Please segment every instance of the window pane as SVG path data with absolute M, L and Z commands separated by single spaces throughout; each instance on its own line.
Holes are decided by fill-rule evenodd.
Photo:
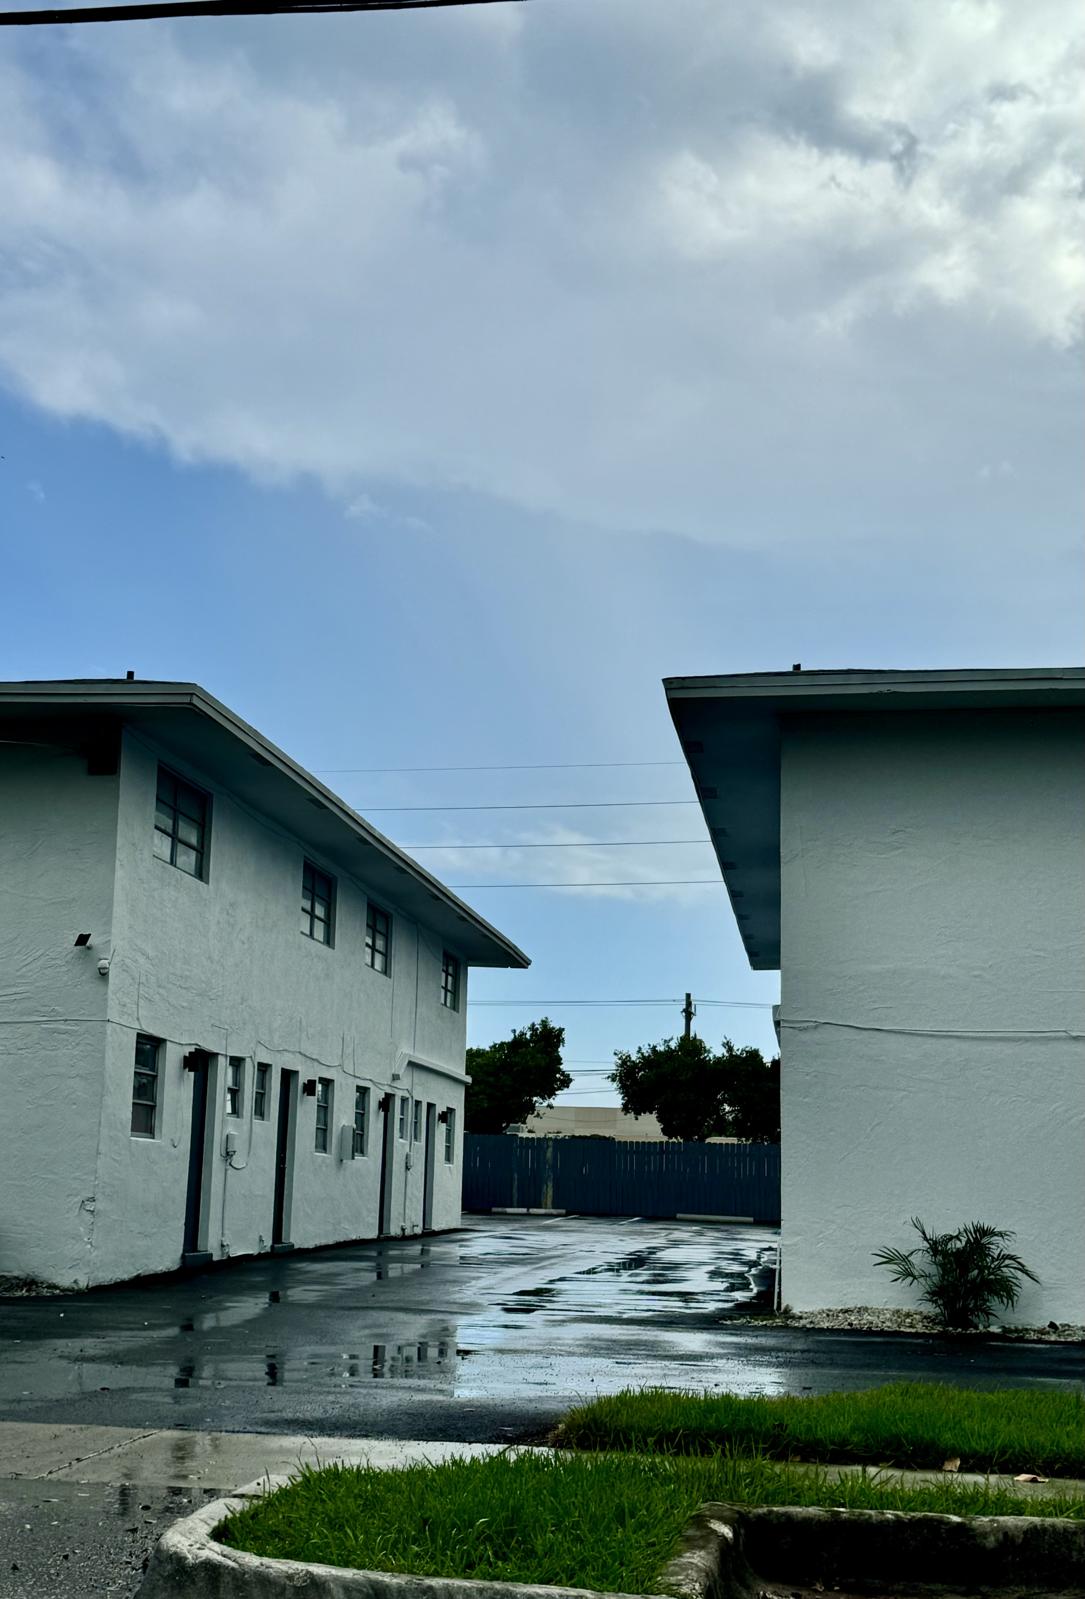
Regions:
M 172 849 L 172 837 L 156 827 L 153 837 L 154 854 L 158 857 L 167 861 L 171 861 Z
M 176 799 L 176 780 L 165 769 L 159 768 L 157 784 L 157 798 L 166 805 L 172 807 Z
M 202 841 L 202 825 L 180 814 L 177 820 L 177 836 L 180 841 L 195 848 L 199 848 Z
M 174 863 L 178 867 L 190 875 L 198 876 L 200 868 L 200 857 L 197 851 L 185 845 L 178 843 Z
M 131 1135 L 153 1138 L 155 1129 L 155 1107 L 151 1105 L 134 1103 L 132 1108 Z

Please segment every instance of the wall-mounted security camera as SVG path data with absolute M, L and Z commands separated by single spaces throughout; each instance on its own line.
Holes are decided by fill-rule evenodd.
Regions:
M 110 966 L 110 960 L 107 958 L 101 958 L 97 964 L 97 970 L 100 976 L 105 977 L 109 976 Z

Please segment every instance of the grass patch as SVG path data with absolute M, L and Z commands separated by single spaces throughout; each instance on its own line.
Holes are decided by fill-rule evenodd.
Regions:
M 962 1471 L 1085 1477 L 1085 1397 L 1072 1392 L 1024 1390 L 973 1391 L 932 1384 L 899 1383 L 861 1392 L 802 1398 L 691 1394 L 659 1390 L 628 1391 L 602 1398 L 568 1413 L 555 1438 L 562 1447 L 691 1455 L 727 1449 L 735 1453 L 754 1451 L 778 1459 L 887 1464 L 913 1469 L 939 1469 L 947 1457 L 959 1457 Z
M 340 1466 L 303 1469 L 299 1477 L 225 1522 L 215 1534 L 221 1541 L 254 1554 L 355 1568 L 427 1575 L 563 1585 L 630 1594 L 659 1592 L 660 1574 L 693 1510 L 704 1501 L 821 1505 L 978 1514 L 1063 1515 L 1085 1520 L 1085 1499 L 1024 1498 L 1005 1491 L 947 1483 L 906 1489 L 863 1476 L 832 1483 L 821 1471 L 797 1472 L 768 1460 L 730 1455 L 650 1458 L 628 1454 L 524 1455 L 409 1467 L 392 1471 Z

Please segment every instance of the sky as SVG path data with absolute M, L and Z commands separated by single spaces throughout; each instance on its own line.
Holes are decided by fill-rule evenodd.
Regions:
M 513 0 L 425 14 L 223 19 L 4 31 L 0 51 L 0 677 L 137 676 L 198 680 L 403 844 L 533 956 L 530 971 L 472 974 L 469 1039 L 483 1044 L 544 1013 L 566 1026 L 572 1103 L 607 1103 L 612 1053 L 677 1033 L 683 993 L 694 992 L 701 1035 L 771 1049 L 776 974 L 749 972 L 666 709 L 663 676 L 789 669 L 1062 665 L 1082 661 L 1083 18 L 1070 0 L 731 0 Z

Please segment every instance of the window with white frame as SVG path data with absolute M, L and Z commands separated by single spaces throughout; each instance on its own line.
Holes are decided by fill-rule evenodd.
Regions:
M 455 1157 L 455 1126 L 456 1112 L 454 1108 L 447 1108 L 445 1115 L 444 1158 L 446 1163 L 453 1164 Z
M 444 1007 L 455 1011 L 459 1009 L 460 979 L 460 959 L 447 951 L 443 951 L 442 958 L 441 1002 Z
M 131 1119 L 131 1136 L 154 1139 L 156 1135 L 161 1040 L 139 1033 L 136 1038 Z
M 228 1056 L 226 1079 L 226 1095 L 225 1112 L 228 1117 L 240 1117 L 243 1113 L 244 1057 Z
M 329 1149 L 332 1108 L 333 1086 L 332 1080 L 320 1077 L 317 1081 L 315 1116 L 315 1151 L 327 1154 Z
M 353 1155 L 358 1156 L 365 1156 L 367 1152 L 367 1144 L 369 1113 L 369 1088 L 357 1084 L 355 1093 L 353 1140 Z
M 306 860 L 303 865 L 301 928 L 303 935 L 328 946 L 332 946 L 334 930 L 334 879 Z
M 423 1103 L 416 1099 L 413 1103 L 412 1116 L 412 1142 L 421 1142 L 422 1131 Z
M 253 1114 L 255 1119 L 264 1120 L 269 1119 L 269 1101 L 271 1073 L 272 1069 L 270 1064 L 265 1062 L 257 1062 L 255 1070 L 255 1079 L 253 1095 Z
M 201 879 L 206 878 L 209 796 L 160 765 L 158 769 L 154 837 L 154 854 L 191 876 Z
M 370 901 L 367 906 L 365 944 L 365 960 L 367 965 L 379 973 L 390 975 L 391 916 Z

